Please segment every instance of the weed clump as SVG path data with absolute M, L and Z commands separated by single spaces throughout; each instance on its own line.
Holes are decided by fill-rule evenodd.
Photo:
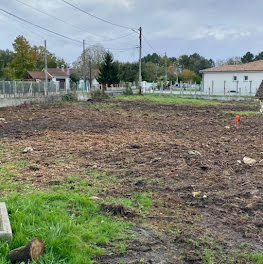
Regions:
M 125 87 L 125 89 L 123 93 L 123 94 L 127 96 L 132 95 L 133 95 L 133 92 L 130 84 L 128 82 Z
M 91 98 L 94 100 L 106 99 L 110 97 L 105 93 L 106 92 L 102 89 L 98 89 L 100 90 L 92 91 L 91 94 Z
M 71 92 L 72 93 L 68 93 L 62 96 L 62 101 L 69 102 L 77 101 L 77 97 L 76 94 Z

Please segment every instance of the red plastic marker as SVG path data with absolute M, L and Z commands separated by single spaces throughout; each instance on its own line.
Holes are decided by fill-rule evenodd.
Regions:
M 239 129 L 240 121 L 240 116 L 238 114 L 236 117 L 236 125 L 237 129 Z
M 5 128 L 3 124 L 0 122 L 0 126 L 1 128 Z

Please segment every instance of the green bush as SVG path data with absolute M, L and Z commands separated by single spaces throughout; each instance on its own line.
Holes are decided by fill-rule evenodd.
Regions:
M 95 100 L 104 99 L 108 98 L 109 97 L 105 92 L 104 90 L 97 90 L 92 92 L 91 93 L 91 98 Z
M 133 95 L 133 92 L 131 87 L 130 84 L 126 84 L 125 91 L 124 90 L 123 94 L 128 96 L 129 95 Z
M 77 97 L 76 94 L 71 92 L 72 93 L 68 93 L 62 96 L 62 100 L 68 102 L 69 102 L 77 101 Z

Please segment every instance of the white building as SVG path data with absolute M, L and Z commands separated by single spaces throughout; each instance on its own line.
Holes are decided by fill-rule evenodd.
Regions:
M 84 91 L 89 91 L 91 90 L 90 85 L 89 77 L 90 78 L 92 79 L 92 87 L 94 87 L 98 88 L 100 84 L 99 83 L 97 80 L 98 76 L 99 78 L 100 71 L 97 69 L 93 69 L 91 72 L 87 71 L 86 74 L 86 88 L 83 78 L 83 73 L 78 69 L 70 69 L 69 72 L 71 74 L 75 74 L 77 75 L 79 79 L 78 84 L 78 89 Z
M 255 94 L 263 79 L 263 59 L 258 61 L 252 62 L 244 64 L 236 65 L 224 65 L 212 68 L 207 69 L 200 71 L 203 75 L 203 90 L 205 93 L 216 94 L 228 94 L 255 95 Z
M 65 69 L 63 65 L 62 68 L 48 68 L 47 71 L 49 77 L 52 78 L 52 81 L 59 84 L 59 89 L 63 89 L 62 90 L 66 89 L 70 89 L 70 81 L 69 74 L 70 76 L 69 69 Z M 41 70 L 44 72 L 45 70 L 46 69 Z

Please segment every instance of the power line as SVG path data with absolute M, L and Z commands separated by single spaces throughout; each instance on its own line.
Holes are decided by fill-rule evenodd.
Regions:
M 35 35 L 36 36 L 37 36 L 42 40 L 44 40 L 44 37 L 41 35 L 30 29 L 31 30 L 27 29 L 27 31 Z M 1 15 L 7 17 L 10 21 L 14 22 L 19 20 L 15 19 L 17 18 L 13 18 L 13 20 L 12 19 L 9 15 L 2 13 L 1 14 Z M 24 29 L 22 25 L 27 26 L 28 26 L 27 24 L 22 22 L 23 21 L 20 21 L 18 22 L 22 24 L 17 26 L 20 26 L 19 27 Z M 26 31 L 22 31 L 25 33 L 26 33 Z M 14 19 L 16 21 L 13 21 Z M 17 23 L 15 24 L 17 25 Z M 20 30 L 21 32 L 21 29 Z
M 83 32 L 84 30 L 72 24 L 67 21 L 61 19 L 46 12 L 36 8 L 33 6 L 23 2 L 19 0 L 14 0 L 38 12 L 46 15 L 56 20 L 71 26 L 72 27 L 76 29 L 80 32 Z M 134 33 L 126 34 L 126 35 L 115 38 L 112 38 L 106 39 L 105 40 L 104 36 L 103 36 L 89 32 L 85 30 L 88 34 L 96 36 L 104 39 L 101 41 L 112 41 L 127 37 L 128 36 L 132 35 Z M 96 42 L 98 41 L 93 41 L 89 40 L 89 42 Z
M 3 11 L 8 14 L 9 15 L 7 15 L 3 13 L 1 14 L 7 17 L 10 15 L 17 21 L 17 20 L 21 20 L 19 22 L 24 25 L 26 25 L 23 21 L 24 21 L 32 26 L 38 27 L 51 33 L 55 34 L 57 33 L 52 31 L 51 31 L 40 26 L 34 24 L 30 22 L 8 12 L 2 9 L 0 9 L 0 11 Z M 135 47 L 121 48 L 104 48 L 107 49 L 117 51 L 126 51 L 134 49 L 138 48 L 137 47 L 136 45 Z M 42 36 L 32 31 L 30 32 L 39 36 Z M 58 33 L 57 34 L 60 36 L 64 36 L 62 37 L 68 38 L 65 36 Z M 81 41 L 75 40 L 74 41 L 79 43 L 83 43 Z M 69 38 L 70 40 L 74 40 L 73 39 Z
M 124 35 L 119 37 L 106 40 L 102 40 L 105 42 L 110 41 L 114 41 L 120 39 L 125 38 L 134 34 L 133 31 L 132 33 Z M 92 42 L 98 42 L 96 41 L 89 41 Z
M 156 53 L 159 53 L 157 52 L 156 51 L 151 44 L 144 35 L 143 33 L 142 35 L 143 37 L 146 42 L 152 50 Z
M 36 8 L 33 6 L 23 2 L 19 0 L 14 0 L 34 10 L 38 12 L 46 15 L 56 20 L 71 26 L 72 27 L 78 30 L 79 32 L 83 32 L 84 30 L 72 24 L 67 21 L 61 19 L 46 12 Z M 85 30 L 88 34 L 92 35 L 102 38 L 104 37 L 93 33 L 91 33 Z
M 131 27 L 120 25 L 109 21 L 92 14 L 72 4 L 65 0 L 60 0 L 62 1 L 68 5 L 88 15 L 101 21 L 105 23 L 107 23 L 111 25 L 123 28 L 129 29 L 133 31 L 135 31 L 135 29 Z
M 23 21 L 33 26 L 41 29 L 48 32 L 61 37 L 69 40 L 74 41 L 72 42 L 82 43 L 81 41 L 71 38 L 56 32 L 45 28 L 36 24 L 33 23 L 25 19 L 11 13 L 1 8 L 0 7 L 0 11 L 1 11 L 7 14 L 20 20 L 21 21 Z
M 133 47 L 127 48 L 104 48 L 106 49 L 120 51 L 126 51 L 136 49 L 139 47 L 137 46 Z

